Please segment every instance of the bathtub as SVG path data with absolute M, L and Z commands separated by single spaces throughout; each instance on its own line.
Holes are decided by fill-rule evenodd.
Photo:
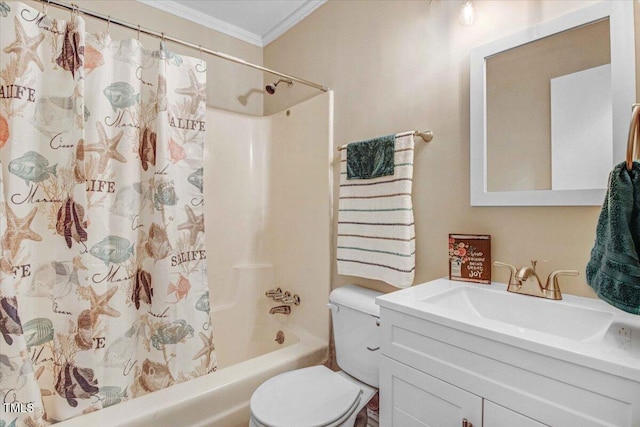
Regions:
M 291 370 L 324 363 L 328 355 L 328 342 L 310 333 L 297 324 L 296 315 L 303 314 L 300 307 L 293 307 L 291 315 L 269 314 L 269 308 L 277 304 L 265 297 L 265 290 L 273 285 L 270 265 L 234 266 L 236 291 L 230 300 L 211 308 L 217 359 L 219 368 L 216 372 L 97 411 L 56 424 L 55 427 L 150 427 L 202 427 L 206 426 L 225 427 L 247 426 L 249 421 L 249 400 L 256 388 L 266 380 L 278 374 Z M 284 340 L 277 340 L 279 333 Z
M 274 339 L 278 330 L 282 330 L 286 338 L 282 345 L 265 339 L 261 342 L 267 352 L 259 355 L 243 354 L 247 359 L 226 367 L 222 367 L 216 372 L 97 411 L 56 424 L 61 427 L 107 426 L 114 427 L 185 426 L 202 427 L 207 426 L 226 427 L 247 426 L 249 418 L 249 401 L 253 392 L 261 383 L 278 374 L 294 369 L 323 363 L 327 357 L 327 343 L 303 331 L 295 331 L 284 328 L 276 322 L 269 321 L 276 329 L 272 330 Z M 256 353 L 261 352 L 257 341 L 250 346 Z M 226 357 L 222 351 L 222 360 Z

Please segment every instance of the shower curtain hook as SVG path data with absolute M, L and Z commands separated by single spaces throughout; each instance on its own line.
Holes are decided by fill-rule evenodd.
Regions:
M 137 39 L 139 42 L 140 38 L 140 24 L 138 24 L 137 35 Z
M 110 35 L 110 29 L 111 17 L 112 16 L 108 15 L 107 26 L 107 35 Z
M 199 72 L 206 72 L 206 64 L 202 57 L 202 53 L 203 53 L 201 45 L 198 45 L 200 63 L 196 65 L 195 69 Z

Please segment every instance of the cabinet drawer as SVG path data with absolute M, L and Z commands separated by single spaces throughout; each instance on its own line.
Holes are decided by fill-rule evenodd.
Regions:
M 388 427 L 457 426 L 462 426 L 463 419 L 467 419 L 473 426 L 480 427 L 482 423 L 482 398 L 389 358 L 381 355 L 380 366 L 380 416 L 381 426 Z
M 484 400 L 484 412 L 483 427 L 502 427 L 507 426 L 530 427 L 549 427 L 545 424 L 543 424 L 532 419 L 487 400 Z

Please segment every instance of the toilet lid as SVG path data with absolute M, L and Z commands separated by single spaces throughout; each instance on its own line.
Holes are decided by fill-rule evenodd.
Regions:
M 355 407 L 359 401 L 361 389 L 355 384 L 336 373 L 323 366 L 315 366 L 285 373 L 272 378 L 261 385 L 254 393 L 251 399 L 251 412 L 255 419 L 263 424 L 274 427 L 327 426 L 338 420 Z

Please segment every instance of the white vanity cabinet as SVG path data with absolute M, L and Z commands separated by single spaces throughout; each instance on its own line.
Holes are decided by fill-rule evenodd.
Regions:
M 421 427 L 426 426 L 461 426 L 465 419 L 474 426 L 480 426 L 482 419 L 482 398 L 385 356 L 381 356 L 380 369 L 380 392 L 381 396 L 380 421 L 381 426 Z
M 640 427 L 640 351 L 623 350 L 609 339 L 610 331 L 622 321 L 640 340 L 640 322 L 636 316 L 626 317 L 605 307 L 601 301 L 584 298 L 584 308 L 579 297 L 566 296 L 561 302 L 508 293 L 502 284 L 474 285 L 441 279 L 379 297 L 381 342 L 380 385 L 380 427 L 461 426 L 486 427 L 595 426 Z M 542 304 L 555 304 L 551 310 L 568 313 L 575 318 L 585 309 L 588 316 L 598 316 L 599 326 L 590 334 L 561 328 L 562 338 L 498 320 L 503 309 L 521 319 L 534 318 L 538 329 L 547 328 L 552 312 L 546 312 Z M 489 293 L 488 301 L 495 301 L 493 311 L 484 312 L 480 305 L 484 296 L 475 296 L 476 288 L 478 293 Z M 638 342 L 630 343 L 632 350 Z
M 382 355 L 380 372 L 381 408 L 381 426 L 424 427 L 430 426 L 503 427 L 511 426 L 526 427 L 541 427 L 545 425 L 443 381 Z
M 541 427 L 545 425 L 501 406 L 485 399 L 483 405 L 484 410 L 483 415 L 483 425 L 489 427 L 509 426 L 526 427 Z

